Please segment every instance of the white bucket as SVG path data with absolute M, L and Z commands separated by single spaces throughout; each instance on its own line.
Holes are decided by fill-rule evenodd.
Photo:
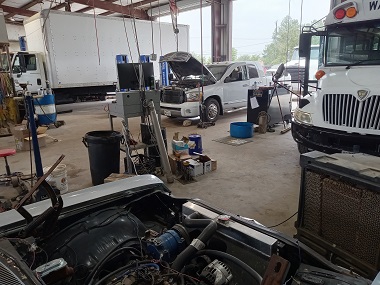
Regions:
M 68 192 L 67 173 L 65 164 L 59 164 L 46 179 L 47 182 L 54 188 L 55 188 L 60 191 L 60 194 L 64 194 L 64 193 Z M 48 167 L 43 168 L 44 173 L 46 173 L 50 168 L 50 166 Z

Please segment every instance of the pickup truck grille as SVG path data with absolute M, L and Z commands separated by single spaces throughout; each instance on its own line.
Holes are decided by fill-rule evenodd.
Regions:
M 351 94 L 325 94 L 323 98 L 323 115 L 324 121 L 330 124 L 355 128 L 380 130 L 380 95 L 374 95 L 362 101 L 359 100 Z
M 294 83 L 304 82 L 305 72 L 304 68 L 294 67 L 287 67 L 286 70 L 291 76 L 291 82 Z
M 185 102 L 185 95 L 182 89 L 164 89 L 162 94 L 161 101 L 165 103 L 181 104 Z

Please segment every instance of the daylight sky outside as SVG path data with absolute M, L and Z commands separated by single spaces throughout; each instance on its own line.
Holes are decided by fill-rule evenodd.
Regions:
M 261 54 L 266 45 L 270 43 L 276 26 L 276 20 L 280 24 L 283 18 L 289 14 L 289 0 L 237 0 L 233 2 L 233 23 L 232 46 L 238 50 L 238 55 L 249 54 Z M 178 14 L 178 23 L 190 25 L 190 52 L 201 54 L 200 27 L 200 9 L 195 10 L 181 13 Z M 329 11 L 330 0 L 303 0 L 303 12 L 302 23 L 309 23 L 314 20 L 318 20 L 326 16 Z M 206 57 L 211 56 L 211 8 L 206 6 L 203 10 L 203 52 Z M 301 0 L 290 0 L 290 16 L 299 21 L 301 20 Z M 161 17 L 161 21 L 171 22 L 170 16 Z

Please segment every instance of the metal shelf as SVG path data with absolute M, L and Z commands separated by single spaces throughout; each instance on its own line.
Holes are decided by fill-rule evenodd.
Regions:
M 135 145 L 129 145 L 130 151 L 144 149 L 155 146 L 155 144 L 150 144 L 150 145 L 140 142 Z M 124 152 L 126 152 L 126 148 L 123 144 L 123 146 L 120 146 L 120 150 Z

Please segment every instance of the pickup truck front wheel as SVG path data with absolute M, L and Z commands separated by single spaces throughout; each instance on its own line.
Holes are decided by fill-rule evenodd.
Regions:
M 207 99 L 205 103 L 206 109 L 206 118 L 208 122 L 213 122 L 217 121 L 220 111 L 220 107 L 219 103 L 216 99 L 210 98 L 211 99 Z

